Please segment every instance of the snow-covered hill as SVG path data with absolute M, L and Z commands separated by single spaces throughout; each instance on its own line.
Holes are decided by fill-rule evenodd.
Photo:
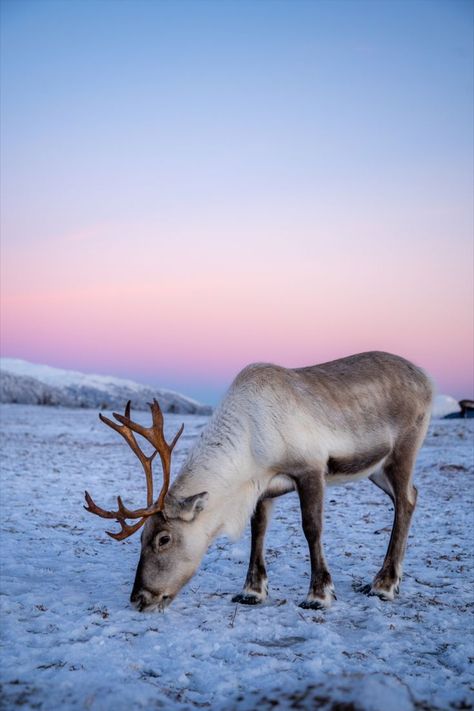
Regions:
M 31 363 L 23 360 L 10 358 L 0 358 L 0 402 L 9 403 L 58 405 L 63 406 L 107 409 L 122 408 L 127 401 L 131 399 L 134 409 L 147 409 L 147 404 L 156 396 L 164 412 L 170 412 L 196 414 L 210 414 L 211 408 L 185 396 L 169 390 L 156 388 L 129 380 L 109 376 L 89 374 Z
M 441 394 L 435 396 L 433 404 L 432 412 L 433 418 L 442 418 L 449 414 L 456 413 L 461 411 L 459 404 L 452 396 Z

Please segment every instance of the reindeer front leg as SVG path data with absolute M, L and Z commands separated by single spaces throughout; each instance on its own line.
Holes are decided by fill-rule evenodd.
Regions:
M 268 591 L 267 575 L 264 558 L 264 543 L 265 535 L 273 506 L 273 501 L 270 497 L 258 501 L 255 511 L 251 519 L 251 551 L 249 565 L 243 591 L 232 598 L 232 601 L 244 604 L 253 605 L 260 603 L 266 598 Z
M 302 527 L 308 543 L 311 565 L 311 579 L 307 598 L 299 605 L 304 608 L 317 609 L 324 609 L 329 608 L 335 595 L 331 576 L 328 570 L 323 551 L 322 544 L 324 484 L 324 476 L 322 471 L 305 473 L 295 478 L 297 491 L 299 496 L 302 516 Z

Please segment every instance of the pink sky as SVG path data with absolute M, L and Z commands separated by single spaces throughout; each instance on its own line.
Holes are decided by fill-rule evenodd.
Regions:
M 472 289 L 468 244 L 464 255 L 450 249 L 449 242 L 432 242 L 432 250 L 420 238 L 416 244 L 409 239 L 381 250 L 374 225 L 372 236 L 365 225 L 364 237 L 343 234 L 340 224 L 335 235 L 329 226 L 321 232 L 299 226 L 296 238 L 258 227 L 254 233 L 240 240 L 235 227 L 227 229 L 227 240 L 220 239 L 220 225 L 206 226 L 207 240 L 197 231 L 194 240 L 185 240 L 180 232 L 143 224 L 116 225 L 109 223 L 47 241 L 43 250 L 37 244 L 6 247 L 3 274 L 4 310 L 2 322 L 4 354 L 60 366 L 125 375 L 157 383 L 200 382 L 215 389 L 223 388 L 243 365 L 256 360 L 268 360 L 290 366 L 305 365 L 368 349 L 382 349 L 405 355 L 431 371 L 440 388 L 460 396 L 470 394 L 472 353 Z

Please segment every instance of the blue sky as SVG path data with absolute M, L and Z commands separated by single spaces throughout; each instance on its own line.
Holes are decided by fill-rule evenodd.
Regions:
M 6 323 L 2 338 L 6 354 L 86 370 L 103 370 L 173 386 L 199 396 L 215 398 L 236 371 L 248 361 L 266 359 L 295 366 L 378 346 L 415 358 L 433 372 L 441 387 L 461 395 L 472 388 L 472 306 L 473 4 L 462 0 L 421 0 L 246 1 L 4 0 L 2 7 L 2 223 Z M 147 355 L 134 351 L 119 359 L 115 343 L 127 341 L 127 331 L 108 318 L 114 304 L 100 300 L 100 284 L 118 299 L 124 283 L 138 295 L 141 282 L 147 285 L 149 320 L 132 334 L 146 343 Z M 189 350 L 154 313 L 161 310 L 174 311 L 180 330 L 193 334 Z M 149 286 L 153 278 L 182 283 L 182 295 L 166 296 Z M 325 294 L 336 291 L 341 304 L 325 303 L 328 318 L 315 318 Z M 262 284 L 272 295 L 259 310 L 259 282 L 248 267 L 263 274 Z M 86 294 L 82 313 L 67 290 L 72 283 Z M 175 343 L 155 365 L 150 352 L 164 341 Z M 210 295 L 191 283 L 196 272 L 215 287 Z M 64 312 L 69 309 L 77 320 L 76 334 L 66 326 Z M 107 322 L 109 349 L 95 341 Z M 212 310 L 218 300 L 228 315 L 227 323 Z M 235 294 L 240 286 L 249 295 L 240 309 Z M 273 330 L 261 344 L 257 337 L 271 321 Z M 50 326 L 42 333 L 29 326 L 41 319 Z M 294 328 L 294 312 L 305 313 L 300 330 Z M 230 342 L 228 350 L 220 348 L 223 327 Z M 178 303 L 181 297 L 193 306 L 187 315 Z M 280 325 L 271 319 L 280 309 L 283 313 Z M 35 274 L 25 268 L 25 261 L 38 266 Z M 148 328 L 156 329 L 156 343 L 149 339 Z M 374 301 L 387 305 L 374 315 Z M 316 285 L 312 291 L 302 287 L 310 279 Z M 98 313 L 101 321 L 88 331 Z

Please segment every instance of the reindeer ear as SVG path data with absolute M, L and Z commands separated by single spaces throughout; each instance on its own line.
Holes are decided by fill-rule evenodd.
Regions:
M 177 515 L 181 520 L 189 522 L 194 520 L 199 513 L 204 509 L 208 500 L 209 496 L 208 492 L 201 492 L 201 493 L 181 499 L 176 502 Z

